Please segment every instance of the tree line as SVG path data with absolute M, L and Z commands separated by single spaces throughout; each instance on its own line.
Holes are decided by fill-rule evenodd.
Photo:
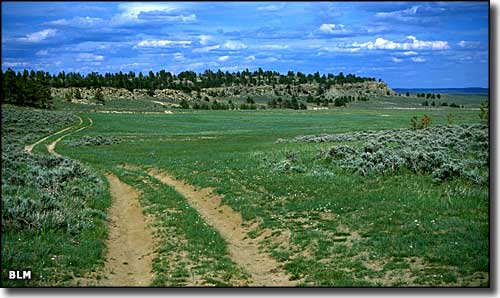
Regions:
M 357 83 L 368 81 L 376 81 L 375 78 L 357 76 L 353 74 L 344 75 L 341 71 L 338 75 L 317 73 L 311 74 L 289 71 L 285 75 L 275 71 L 265 71 L 261 68 L 252 72 L 247 69 L 243 71 L 229 72 L 206 70 L 199 74 L 192 71 L 184 71 L 176 74 L 163 70 L 156 72 L 151 71 L 147 74 L 131 72 L 106 73 L 102 74 L 93 72 L 83 75 L 77 72 L 66 73 L 62 71 L 57 74 L 41 71 L 27 70 L 16 72 L 9 68 L 1 73 L 3 86 L 2 95 L 2 101 L 22 105 L 41 107 L 50 107 L 52 103 L 49 87 L 60 88 L 76 87 L 83 88 L 100 88 L 105 87 L 124 88 L 130 91 L 137 89 L 147 89 L 149 94 L 153 94 L 155 89 L 170 89 L 181 90 L 188 93 L 195 91 L 199 92 L 203 88 L 238 86 L 246 87 L 253 86 L 274 85 L 278 84 L 297 85 L 312 83 L 319 84 L 319 90 L 327 90 L 333 84 Z
M 9 68 L 6 72 L 2 73 L 3 76 L 14 76 L 18 78 L 29 79 L 47 83 L 50 87 L 61 88 L 73 87 L 90 88 L 108 87 L 123 88 L 130 90 L 139 89 L 173 89 L 189 91 L 204 88 L 239 86 L 257 86 L 262 85 L 285 84 L 299 85 L 309 83 L 317 83 L 326 87 L 330 84 L 358 83 L 368 81 L 376 81 L 375 78 L 357 76 L 353 74 L 344 75 L 341 71 L 337 76 L 330 73 L 322 75 L 318 72 L 311 74 L 289 71 L 286 75 L 275 71 L 265 71 L 260 68 L 252 73 L 247 69 L 241 72 L 228 72 L 207 70 L 198 74 L 192 71 L 185 71 L 175 74 L 162 70 L 156 73 L 151 71 L 147 74 L 131 72 L 105 73 L 104 75 L 94 72 L 83 75 L 77 72 L 66 73 L 63 71 L 53 75 L 43 71 L 26 70 L 16 73 Z

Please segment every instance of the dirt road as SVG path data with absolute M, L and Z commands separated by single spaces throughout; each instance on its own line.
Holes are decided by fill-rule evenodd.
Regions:
M 107 242 L 108 249 L 104 271 L 107 278 L 99 282 L 98 286 L 133 286 L 146 287 L 150 285 L 153 277 L 151 262 L 153 258 L 154 244 L 152 235 L 146 224 L 146 220 L 138 201 L 139 194 L 135 189 L 119 180 L 115 175 L 107 174 L 106 176 L 110 184 L 110 190 L 112 197 L 112 205 L 108 213 L 110 219 L 109 236 Z
M 39 144 L 45 141 L 49 138 L 53 136 L 58 135 L 74 127 L 75 126 L 70 126 L 45 137 L 34 143 L 30 145 L 26 145 L 24 149 L 29 153 L 31 154 L 34 147 Z M 83 119 L 80 117 L 78 117 L 80 122 L 76 125 L 80 125 L 83 123 Z
M 192 186 L 176 179 L 164 171 L 160 171 L 155 169 L 151 169 L 147 173 L 155 178 L 172 187 L 187 199 L 188 203 L 195 208 L 206 221 L 217 230 L 228 243 L 230 255 L 233 261 L 244 268 L 251 276 L 249 286 L 263 286 L 270 287 L 295 286 L 294 282 L 290 281 L 288 276 L 274 259 L 259 250 L 258 239 L 251 239 L 246 236 L 250 229 L 243 226 L 243 222 L 240 214 L 236 212 L 226 205 L 221 205 L 221 197 L 212 193 L 210 189 L 205 189 L 197 190 Z

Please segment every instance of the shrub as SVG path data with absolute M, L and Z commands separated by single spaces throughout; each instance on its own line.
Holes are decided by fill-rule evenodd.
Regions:
M 84 146 L 93 146 L 108 145 L 117 144 L 121 143 L 122 139 L 115 137 L 107 137 L 97 136 L 93 137 L 87 136 L 83 136 L 82 138 L 74 140 L 68 140 L 62 141 L 66 144 L 73 147 Z
M 489 142 L 487 126 L 479 125 L 448 125 L 416 130 L 406 129 L 378 131 L 366 131 L 332 135 L 302 136 L 289 140 L 278 139 L 277 143 L 298 142 L 351 142 L 364 141 L 360 146 L 337 145 L 324 152 L 319 152 L 320 156 L 339 167 L 363 175 L 378 174 L 389 175 L 404 170 L 410 171 L 417 174 L 431 175 L 436 182 L 457 177 L 479 184 L 486 183 L 488 179 L 484 177 L 489 160 L 488 152 Z M 294 159 L 287 158 L 289 171 L 298 157 L 296 155 Z
M 424 115 L 421 119 L 418 125 L 417 124 L 417 129 L 424 129 L 431 125 L 432 120 L 430 116 L 426 115 Z

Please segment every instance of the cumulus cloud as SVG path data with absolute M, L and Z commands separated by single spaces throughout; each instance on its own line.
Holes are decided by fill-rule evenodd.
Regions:
M 178 46 L 182 47 L 185 47 L 191 44 L 191 41 L 182 41 L 162 40 L 144 40 L 137 43 L 135 47 L 153 48 L 174 47 Z
M 415 36 L 407 36 L 407 39 L 411 40 L 411 42 L 400 43 L 384 39 L 385 38 L 377 38 L 374 42 L 370 41 L 365 43 L 361 43 L 355 42 L 352 44 L 354 47 L 365 48 L 371 50 L 434 50 L 444 50 L 450 48 L 447 41 L 424 41 L 418 40 Z
M 196 15 L 192 13 L 187 13 L 182 10 L 182 3 L 168 2 L 169 3 L 161 2 L 155 2 L 151 3 L 141 2 L 125 2 L 118 5 L 119 13 L 112 18 L 110 24 L 113 25 L 122 25 L 130 23 L 142 23 L 151 21 L 170 22 L 179 22 L 186 23 L 196 21 Z
M 237 41 L 228 41 L 222 46 L 226 49 L 233 50 L 237 50 L 246 49 L 247 47 L 247 45 L 241 42 Z
M 341 24 L 325 24 L 327 23 L 323 24 L 319 27 L 319 31 L 323 33 L 329 34 L 333 34 L 346 33 L 345 26 Z
M 179 6 L 175 3 L 155 2 L 151 3 L 141 2 L 125 2 L 118 6 L 121 12 L 119 17 L 127 19 L 137 19 L 141 13 L 156 11 L 170 12 L 179 9 Z
M 220 62 L 224 62 L 228 60 L 229 58 L 229 56 L 222 56 L 218 58 L 219 63 Z
M 90 53 L 81 53 L 77 55 L 76 60 L 76 61 L 81 62 L 91 62 L 102 61 L 104 60 L 104 56 Z
M 251 55 L 245 58 L 247 59 L 245 60 L 252 61 L 256 60 L 256 57 L 253 55 Z
M 209 41 L 213 39 L 214 38 L 210 35 L 205 35 L 203 34 L 198 36 L 198 38 L 201 40 L 199 41 L 201 45 L 207 45 Z
M 424 62 L 427 60 L 421 57 L 412 57 L 411 60 L 418 63 Z
M 29 34 L 24 37 L 17 39 L 20 41 L 35 43 L 43 41 L 47 39 L 55 36 L 58 30 L 56 29 L 47 29 L 40 31 Z
M 418 53 L 413 51 L 406 51 L 402 53 L 404 56 L 413 56 L 418 55 Z
M 393 57 L 391 58 L 393 62 L 398 63 L 402 62 L 403 60 L 404 59 L 400 59 L 396 57 Z

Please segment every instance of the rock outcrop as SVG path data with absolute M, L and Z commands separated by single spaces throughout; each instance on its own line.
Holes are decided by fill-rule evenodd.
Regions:
M 294 85 L 274 84 L 276 85 L 246 86 L 235 86 L 208 88 L 204 88 L 199 91 L 186 92 L 172 89 L 157 89 L 151 98 L 146 89 L 136 89 L 132 91 L 122 88 L 117 88 L 105 87 L 101 88 L 105 100 L 131 100 L 148 98 L 153 100 L 173 102 L 179 102 L 183 100 L 192 101 L 202 100 L 207 98 L 211 100 L 226 97 L 233 97 L 237 98 L 251 96 L 280 96 L 284 97 L 295 96 L 299 97 L 308 96 L 317 96 L 319 87 L 318 84 L 300 84 Z M 351 96 L 355 98 L 364 97 L 370 98 L 384 96 L 392 96 L 397 94 L 383 82 L 366 81 L 359 83 L 349 83 L 332 85 L 328 90 L 324 90 L 322 97 L 334 99 L 343 96 Z M 52 96 L 57 97 L 64 98 L 73 102 L 82 103 L 92 103 L 97 89 L 87 88 L 70 87 L 72 88 L 51 88 Z M 75 97 L 79 90 L 80 98 Z

